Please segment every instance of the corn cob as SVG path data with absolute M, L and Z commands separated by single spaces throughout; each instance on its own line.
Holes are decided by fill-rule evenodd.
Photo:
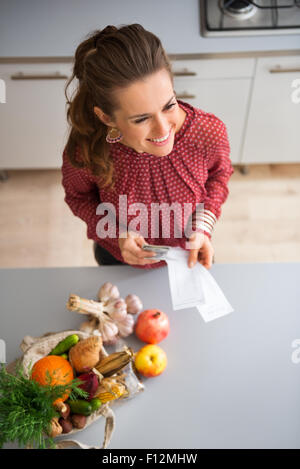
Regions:
M 111 378 L 104 378 L 101 382 L 99 389 L 98 387 L 97 395 L 96 397 L 100 399 L 102 403 L 105 403 L 109 401 L 117 399 L 124 395 L 126 392 L 126 387 L 122 384 L 116 381 L 115 381 Z
M 124 351 L 118 352 L 113 353 L 101 359 L 101 361 L 94 368 L 104 376 L 107 377 L 111 376 L 119 371 L 127 365 L 133 357 L 133 350 L 127 346 Z

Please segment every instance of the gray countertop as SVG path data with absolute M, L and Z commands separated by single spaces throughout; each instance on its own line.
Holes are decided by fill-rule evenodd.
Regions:
M 145 309 L 158 308 L 166 311 L 170 320 L 170 334 L 160 345 L 168 355 L 168 366 L 162 375 L 149 379 L 143 378 L 145 390 L 133 399 L 112 405 L 116 418 L 116 427 L 109 448 L 300 448 L 300 365 L 292 362 L 293 341 L 300 338 L 300 295 L 299 291 L 300 263 L 265 264 L 214 264 L 210 271 L 234 309 L 234 313 L 205 324 L 196 309 L 172 311 L 168 282 L 167 267 L 153 270 L 142 270 L 127 266 L 115 266 L 71 268 L 0 269 L 1 320 L 0 338 L 6 342 L 8 363 L 20 355 L 19 344 L 25 335 L 39 336 L 46 332 L 77 328 L 85 317 L 69 311 L 65 307 L 69 294 L 74 293 L 86 298 L 95 298 L 99 288 L 106 280 L 115 283 L 123 297 L 132 292 L 141 297 Z M 75 436 L 77 440 L 90 445 L 102 445 L 105 420 L 101 419 Z M 132 336 L 127 341 L 136 351 L 145 344 Z
M 119 26 L 123 24 L 140 23 L 147 29 L 159 36 L 168 54 L 189 54 L 258 51 L 300 50 L 300 35 L 282 35 L 235 37 L 206 38 L 200 35 L 200 15 L 199 0 L 189 0 L 184 2 L 180 0 L 154 0 L 150 2 L 137 0 L 76 0 L 27 0 L 23 2 L 16 0 L 1 0 L 0 29 L 0 58 L 21 57 L 72 57 L 78 44 L 93 30 L 102 28 L 109 24 Z

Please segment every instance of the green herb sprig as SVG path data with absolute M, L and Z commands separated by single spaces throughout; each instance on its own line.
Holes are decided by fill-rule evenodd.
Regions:
M 19 446 L 24 446 L 41 449 L 50 448 L 55 448 L 55 444 L 53 439 L 47 435 L 50 427 L 50 422 L 53 417 L 59 417 L 58 413 L 53 406 L 53 402 L 58 398 L 69 392 L 69 399 L 84 398 L 88 398 L 88 393 L 78 386 L 83 383 L 80 379 L 76 378 L 66 385 L 51 385 L 50 381 L 48 385 L 42 385 L 33 380 L 29 379 L 25 376 L 21 362 L 16 365 L 14 374 L 8 373 L 4 365 L 0 363 L 0 448 L 3 448 L 4 443 L 17 441 Z M 28 369 L 28 376 L 31 377 L 31 369 Z

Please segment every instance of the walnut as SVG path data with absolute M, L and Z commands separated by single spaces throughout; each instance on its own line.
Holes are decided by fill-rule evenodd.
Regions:
M 49 436 L 53 438 L 61 434 L 63 430 L 61 425 L 60 425 L 57 417 L 55 417 L 51 419 L 50 423 Z

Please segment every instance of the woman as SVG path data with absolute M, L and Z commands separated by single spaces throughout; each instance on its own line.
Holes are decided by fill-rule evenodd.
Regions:
M 99 264 L 125 263 L 140 268 L 154 268 L 164 266 L 165 262 L 152 259 L 155 254 L 141 249 L 144 244 L 179 246 L 189 251 L 188 264 L 191 268 L 198 260 L 209 270 L 213 260 L 214 251 L 211 241 L 212 230 L 221 213 L 221 207 L 228 195 L 228 181 L 233 171 L 229 156 L 230 151 L 225 125 L 216 117 L 176 98 L 170 62 L 158 38 L 137 23 L 120 27 L 110 26 L 93 33 L 76 49 L 73 74 L 66 86 L 66 90 L 75 76 L 78 80 L 78 87 L 68 109 L 67 115 L 71 130 L 64 152 L 62 169 L 65 200 L 74 214 L 87 222 L 87 236 L 95 241 L 95 257 Z M 190 208 L 190 218 L 183 216 L 184 205 Z

